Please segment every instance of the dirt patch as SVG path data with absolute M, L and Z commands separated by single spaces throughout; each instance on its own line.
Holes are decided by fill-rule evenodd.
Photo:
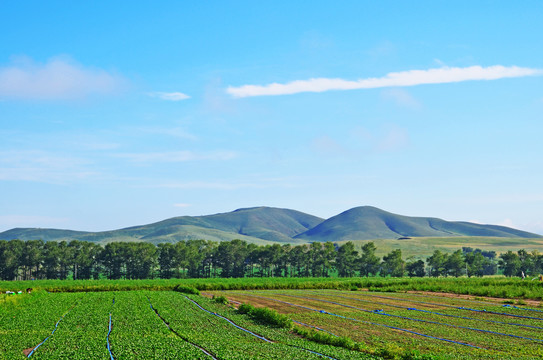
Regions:
M 33 347 L 23 350 L 23 353 L 25 357 L 29 357 L 28 356 L 35 348 L 36 347 Z
M 494 302 L 500 305 L 504 304 L 509 301 L 509 302 L 514 299 L 502 298 L 490 297 L 471 295 L 438 292 L 416 291 L 407 291 L 407 293 L 429 295 L 436 297 L 456 298 L 460 299 L 471 300 L 479 301 L 479 300 L 483 301 L 487 301 L 490 303 Z M 537 307 L 542 304 L 540 301 L 527 299 L 522 299 L 528 306 Z

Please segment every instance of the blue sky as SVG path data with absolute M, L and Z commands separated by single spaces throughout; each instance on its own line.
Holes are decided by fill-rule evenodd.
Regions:
M 543 140 L 543 42 L 542 1 L 415 1 L 309 1 L 105 2 L 26 1 L 2 3 L 0 13 L 0 232 L 14 227 L 50 227 L 98 231 L 148 223 L 179 215 L 202 215 L 261 205 L 295 209 L 326 218 L 359 205 L 371 205 L 400 214 L 506 225 L 543 234 Z

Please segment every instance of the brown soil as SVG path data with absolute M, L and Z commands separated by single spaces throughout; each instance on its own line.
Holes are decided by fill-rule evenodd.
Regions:
M 25 357 L 29 357 L 27 356 L 33 351 L 35 347 L 33 347 L 23 350 L 23 353 Z
M 468 295 L 449 293 L 436 292 L 418 291 L 407 291 L 407 293 L 430 295 L 437 297 L 457 298 L 469 300 L 479 300 L 493 302 L 501 304 L 505 304 L 506 301 L 510 301 L 515 299 L 500 298 L 479 296 L 473 295 Z M 526 299 L 522 299 L 528 306 L 537 307 L 543 304 L 542 302 L 535 300 Z

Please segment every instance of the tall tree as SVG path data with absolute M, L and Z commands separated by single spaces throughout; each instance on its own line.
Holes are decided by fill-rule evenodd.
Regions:
M 23 259 L 23 254 L 25 246 L 24 242 L 20 240 L 12 240 L 10 241 L 0 240 L 0 279 L 5 280 L 17 280 L 19 275 L 19 270 L 22 265 Z
M 60 266 L 61 250 L 59 244 L 52 241 L 50 241 L 44 244 L 43 252 L 43 268 L 46 279 L 58 279 L 60 274 Z
M 508 277 L 518 276 L 521 267 L 521 263 L 518 255 L 511 251 L 507 251 L 507 252 L 500 255 L 499 267 L 503 270 L 504 275 Z
M 432 256 L 428 257 L 426 261 L 430 269 L 429 274 L 433 277 L 437 277 L 447 275 L 447 270 L 445 265 L 449 254 L 443 253 L 439 250 L 435 250 Z
M 392 251 L 388 254 L 383 257 L 382 270 L 382 275 L 389 275 L 393 277 L 401 277 L 404 275 L 405 267 L 405 263 L 402 258 L 402 254 L 400 248 Z
M 371 275 L 375 276 L 379 273 L 380 269 L 380 265 L 381 259 L 375 255 L 376 247 L 373 242 L 368 242 L 362 246 L 362 253 L 359 260 L 360 264 L 360 276 L 365 276 L 367 277 Z
M 407 262 L 406 265 L 406 269 L 409 277 L 424 277 L 425 275 L 425 265 L 424 261 L 420 260 L 416 260 L 412 257 L 410 257 Z
M 453 276 L 458 277 L 465 272 L 466 264 L 464 261 L 464 257 L 462 251 L 463 250 L 456 250 L 453 254 L 449 255 L 445 263 L 445 267 L 448 274 Z
M 351 277 L 355 275 L 357 261 L 358 259 L 358 253 L 355 249 L 354 242 L 349 241 L 344 244 L 340 246 L 337 252 L 336 265 L 337 270 L 340 277 Z
M 29 240 L 24 243 L 24 250 L 22 254 L 22 263 L 24 271 L 24 279 L 27 280 L 35 279 L 39 278 L 40 273 L 40 269 L 43 258 L 43 250 L 44 242 L 41 240 Z

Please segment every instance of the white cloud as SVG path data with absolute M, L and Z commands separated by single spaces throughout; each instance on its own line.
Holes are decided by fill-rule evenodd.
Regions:
M 8 66 L 0 67 L 0 98 L 31 100 L 49 100 L 81 98 L 93 94 L 108 94 L 116 92 L 122 88 L 125 82 L 121 77 L 101 69 L 85 67 L 65 57 L 53 58 L 43 64 L 36 63 L 27 58 L 22 58 Z
M 62 184 L 72 181 L 75 179 L 80 180 L 95 177 L 100 174 L 88 168 L 89 161 L 71 156 L 42 151 L 31 150 L 25 151 L 4 151 L 0 152 L 0 180 L 9 181 L 27 181 Z
M 344 147 L 335 140 L 330 137 L 326 135 L 324 135 L 313 139 L 312 144 L 312 148 L 319 153 L 325 155 L 343 155 L 348 151 Z
M 191 204 L 183 203 L 177 203 L 172 206 L 176 207 L 181 208 L 186 208 L 192 206 Z
M 250 183 L 239 183 L 217 182 L 193 181 L 192 182 L 174 183 L 165 183 L 160 185 L 154 186 L 161 188 L 186 189 L 199 189 L 222 190 L 234 190 L 247 188 L 258 189 L 266 188 L 269 187 L 262 184 Z
M 185 100 L 190 98 L 190 96 L 180 92 L 169 92 L 171 93 L 165 92 L 153 92 L 148 94 L 149 96 L 159 98 L 163 100 L 172 101 L 178 101 Z
M 431 84 L 450 83 L 477 80 L 495 80 L 499 79 L 539 75 L 543 74 L 541 69 L 524 68 L 515 66 L 508 67 L 498 65 L 488 67 L 474 66 L 462 68 L 445 67 L 425 70 L 413 70 L 391 73 L 379 78 L 369 78 L 352 81 L 338 78 L 315 78 L 307 80 L 298 80 L 283 84 L 275 83 L 264 85 L 245 85 L 238 87 L 228 87 L 226 91 L 234 97 L 244 97 L 294 94 L 304 92 L 319 92 L 339 90 L 370 89 L 374 88 L 415 86 L 425 84 Z
M 386 99 L 392 100 L 398 105 L 408 108 L 413 109 L 420 109 L 422 104 L 416 99 L 408 92 L 403 89 L 397 88 L 393 88 L 391 89 L 387 89 L 383 90 L 382 95 Z
M 136 128 L 136 130 L 147 134 L 154 134 L 170 136 L 176 138 L 190 140 L 194 141 L 199 140 L 197 136 L 193 134 L 188 132 L 184 129 L 180 127 L 171 128 L 161 127 L 142 127 L 140 128 Z
M 233 151 L 217 151 L 204 153 L 200 153 L 191 151 L 175 151 L 171 152 L 161 152 L 139 153 L 130 153 L 116 154 L 115 157 L 124 158 L 134 162 L 144 163 L 149 162 L 160 162 L 165 163 L 194 161 L 209 160 L 222 161 L 234 159 L 239 155 Z
M 175 181 L 159 183 L 159 184 L 154 183 L 148 187 L 156 188 L 177 189 L 209 190 L 225 190 L 229 191 L 243 189 L 258 189 L 281 188 L 292 188 L 297 187 L 298 182 L 288 178 L 280 178 L 258 177 L 245 181 L 229 180 L 207 181 L 198 180 L 182 182 Z
M 496 225 L 498 225 L 513 228 L 517 228 L 516 226 L 511 219 L 507 218 L 508 219 L 505 219 Z
M 395 126 L 390 126 L 384 135 L 378 142 L 377 149 L 381 151 L 392 151 L 401 149 L 405 147 L 409 144 L 409 137 L 408 133 L 405 129 Z

